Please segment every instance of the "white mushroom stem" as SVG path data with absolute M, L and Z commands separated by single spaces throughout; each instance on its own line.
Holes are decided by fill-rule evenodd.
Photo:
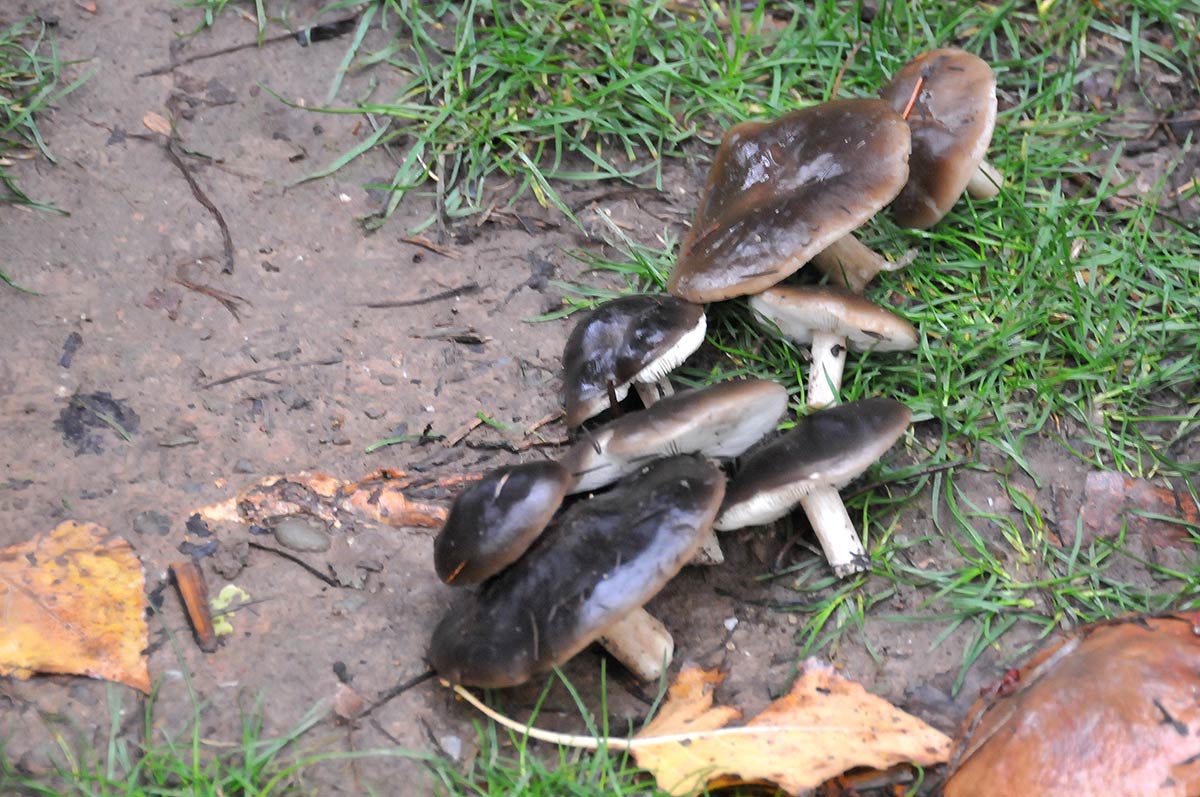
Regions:
M 654 382 L 635 382 L 634 386 L 642 402 L 644 407 L 648 408 L 662 398 L 673 395 L 674 391 L 672 384 L 665 376 Z
M 866 553 L 837 489 L 829 486 L 821 486 L 814 489 L 800 500 L 826 557 L 835 575 L 841 578 L 866 570 Z
M 965 189 L 969 196 L 976 199 L 989 199 L 998 195 L 1000 186 L 1004 180 L 998 170 L 985 160 L 981 162 L 972 175 Z
M 659 679 L 671 662 L 674 647 L 672 635 L 661 622 L 643 609 L 636 609 L 610 628 L 598 641 L 608 652 L 641 681 L 654 681 Z
M 880 271 L 895 271 L 904 268 L 915 259 L 916 251 L 912 249 L 896 261 L 890 261 L 863 244 L 851 234 L 842 237 L 813 257 L 812 262 L 823 273 L 828 276 L 831 284 L 842 286 L 856 293 L 861 293 Z
M 807 389 L 807 406 L 812 409 L 821 409 L 838 403 L 838 392 L 840 388 L 847 352 L 845 336 L 823 332 L 813 332 L 811 346 L 812 356 Z

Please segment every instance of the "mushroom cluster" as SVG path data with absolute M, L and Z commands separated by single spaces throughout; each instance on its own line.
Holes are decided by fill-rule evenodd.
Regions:
M 916 348 L 919 336 L 910 323 L 859 295 L 878 272 L 906 266 L 913 254 L 889 260 L 860 244 L 854 231 L 890 204 L 899 224 L 921 228 L 937 223 L 964 191 L 976 196 L 996 195 L 1001 179 L 983 160 L 996 114 L 995 81 L 985 62 L 960 50 L 935 50 L 902 68 L 878 99 L 836 100 L 789 113 L 770 122 L 746 122 L 727 131 L 716 153 L 694 220 L 662 295 L 636 295 L 609 301 L 580 316 L 563 349 L 565 423 L 578 437 L 560 460 L 499 468 L 459 494 L 435 543 L 435 568 L 444 582 L 458 586 L 480 585 L 447 613 L 434 632 L 428 659 L 443 677 L 467 686 L 512 686 L 561 663 L 597 640 L 637 676 L 656 679 L 670 660 L 674 645 L 665 627 L 641 607 L 688 562 L 719 563 L 723 557 L 712 531 L 763 525 L 802 505 L 836 577 L 866 570 L 870 560 L 837 492 L 885 453 L 907 430 L 912 414 L 902 403 L 885 397 L 837 403 L 847 350 L 901 351 Z M 739 457 L 776 430 L 788 407 L 788 392 L 775 382 L 748 378 L 675 393 L 667 375 L 701 346 L 707 329 L 704 304 L 744 296 L 763 325 L 812 350 L 805 417 L 749 455 L 727 480 L 721 464 Z M 827 285 L 779 285 L 810 261 L 826 276 Z M 633 387 L 645 408 L 622 412 L 620 405 Z

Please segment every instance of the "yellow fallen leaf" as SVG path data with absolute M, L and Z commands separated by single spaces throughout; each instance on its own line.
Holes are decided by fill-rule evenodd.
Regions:
M 26 678 L 35 673 L 78 674 L 120 682 L 148 693 L 150 684 L 147 662 L 142 652 L 148 645 L 148 628 L 144 615 L 144 577 L 142 567 L 128 542 L 98 525 L 67 522 L 27 542 L 0 550 L 0 674 Z
M 712 675 L 686 668 L 672 687 L 659 717 L 632 740 L 628 746 L 639 766 L 651 771 L 662 789 L 674 795 L 692 795 L 707 787 L 767 781 L 790 793 L 803 792 L 852 769 L 862 767 L 884 769 L 903 762 L 929 766 L 947 761 L 952 743 L 945 735 L 866 690 L 860 685 L 840 677 L 829 666 L 810 661 L 789 692 L 741 727 L 724 727 L 738 713 L 726 707 L 712 707 L 712 689 L 718 682 Z

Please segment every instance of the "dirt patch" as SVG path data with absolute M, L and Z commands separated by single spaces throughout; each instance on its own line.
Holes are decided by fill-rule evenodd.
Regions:
M 31 164 L 19 176 L 30 193 L 70 212 L 69 218 L 0 207 L 7 274 L 41 296 L 0 292 L 8 348 L 0 364 L 1 546 L 22 541 L 68 517 L 100 523 L 130 538 L 145 565 L 154 606 L 150 669 L 161 684 L 154 722 L 175 733 L 192 717 L 189 687 L 204 698 L 203 736 L 234 738 L 243 712 L 262 696 L 267 734 L 284 733 L 320 701 L 347 703 L 346 686 L 368 702 L 423 671 L 428 636 L 452 594 L 432 573 L 432 529 L 392 528 L 360 518 L 321 528 L 330 550 L 279 556 L 275 529 L 189 522 L 195 513 L 270 475 L 316 470 L 350 481 L 383 467 L 444 478 L 556 453 L 476 419 L 478 412 L 519 433 L 558 411 L 558 360 L 569 322 L 524 322 L 562 304 L 557 281 L 601 281 L 566 252 L 595 245 L 532 203 L 461 225 L 445 242 L 408 236 L 432 207 L 414 196 L 381 232 L 366 235 L 356 220 L 379 211 L 384 197 L 367 188 L 392 168 L 381 150 L 322 180 L 291 185 L 363 139 L 365 122 L 355 116 L 316 116 L 277 101 L 263 86 L 295 102 L 322 97 L 345 51 L 336 43 L 243 50 L 150 77 L 135 77 L 177 56 L 252 40 L 254 28 L 230 13 L 199 39 L 177 38 L 190 22 L 171 9 L 108 2 L 95 16 L 64 0 L 54 4 L 64 57 L 86 59 L 99 73 L 43 124 L 61 165 Z M 727 536 L 725 567 L 689 569 L 649 606 L 676 636 L 679 659 L 731 670 L 720 697 L 753 714 L 785 690 L 796 669 L 798 618 L 788 567 L 811 556 L 798 532 L 785 526 Z M 971 702 L 1037 635 L 1020 625 L 986 650 L 959 685 L 966 627 L 941 640 L 945 626 L 917 594 L 900 589 L 824 654 L 846 674 L 949 731 Z M 8 756 L 33 771 L 45 766 L 52 731 L 97 746 L 111 723 L 105 684 L 58 677 L 0 683 Z M 308 749 L 363 749 L 390 745 L 467 757 L 474 743 L 473 714 L 429 681 L 404 692 L 356 724 L 327 721 L 301 743 Z M 570 205 L 602 208 L 635 239 L 682 230 L 706 167 L 697 163 L 670 167 L 671 193 L 568 191 Z M 253 602 L 231 618 L 234 631 L 212 655 L 198 652 L 168 581 L 167 565 L 187 555 L 200 558 L 215 591 L 232 580 Z M 399 777 L 424 777 L 413 762 L 323 764 L 314 775 L 324 793 L 357 793 Z M 185 148 L 206 156 L 182 158 L 192 179 L 229 225 L 234 271 L 227 275 L 222 231 L 164 147 L 143 125 L 144 114 L 174 111 Z M 1037 440 L 1024 451 L 1045 492 L 1078 490 L 1088 467 L 1054 443 Z M 1024 517 L 993 471 L 979 470 L 959 477 L 962 496 L 1013 523 Z M 652 689 L 615 670 L 607 684 L 614 729 L 646 716 Z M 947 507 L 927 500 L 911 502 L 890 527 L 893 537 L 927 536 Z M 578 711 L 566 690 L 555 686 L 540 711 L 540 724 L 578 730 Z M 565 669 L 583 695 L 599 694 L 598 653 L 589 650 Z M 508 713 L 526 716 L 540 697 L 541 683 L 506 691 L 501 699 Z M 929 542 L 918 550 L 931 564 L 961 556 L 951 544 Z M 139 701 L 124 693 L 123 731 L 138 732 Z M 979 462 L 1007 473 L 1012 464 L 998 452 L 984 451 Z M 1164 138 L 1158 165 L 1171 161 L 1168 126 L 1151 133 Z M 565 430 L 551 424 L 541 430 L 550 441 L 565 439 Z M 367 454 L 366 447 L 384 438 L 405 440 Z

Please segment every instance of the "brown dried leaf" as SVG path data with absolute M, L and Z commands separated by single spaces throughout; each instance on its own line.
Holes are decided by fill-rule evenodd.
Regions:
M 142 122 L 145 127 L 152 132 L 160 134 L 167 137 L 171 136 L 172 130 L 169 121 L 161 115 L 153 111 L 148 111 L 143 117 Z
M 660 788 L 676 795 L 692 795 L 704 788 L 767 781 L 791 793 L 803 792 L 855 767 L 883 769 L 905 762 L 928 766 L 946 761 L 950 748 L 950 738 L 850 681 L 841 678 L 831 668 L 811 660 L 790 691 L 742 727 L 723 727 L 738 714 L 733 709 L 711 707 L 711 689 L 720 679 L 685 668 L 673 687 L 659 719 L 635 738 L 630 748 L 639 765 L 653 772 Z M 682 699 L 687 705 L 672 705 Z
M 345 482 L 325 474 L 311 473 L 270 477 L 242 491 L 235 498 L 196 510 L 205 520 L 262 524 L 284 517 L 304 515 L 318 518 L 335 528 L 341 526 L 341 516 L 346 513 L 398 527 L 437 527 L 444 523 L 447 512 L 446 507 L 412 499 L 404 493 L 413 483 L 403 472 L 376 471 L 357 481 Z M 452 477 L 456 479 L 478 477 Z
M 148 693 L 150 684 L 147 662 L 142 652 L 148 645 L 148 629 L 144 614 L 144 577 L 142 567 L 128 542 L 96 524 L 67 522 L 27 542 L 0 551 L 0 674 L 25 678 L 34 673 L 80 674 L 119 682 Z
M 975 706 L 955 750 L 955 766 L 945 788 L 946 797 L 1034 797 L 1053 795 L 1122 794 L 1156 797 L 1200 795 L 1200 681 L 1200 611 L 1185 614 L 1111 621 L 1076 629 L 1035 655 L 1024 667 L 1010 674 L 998 688 Z

